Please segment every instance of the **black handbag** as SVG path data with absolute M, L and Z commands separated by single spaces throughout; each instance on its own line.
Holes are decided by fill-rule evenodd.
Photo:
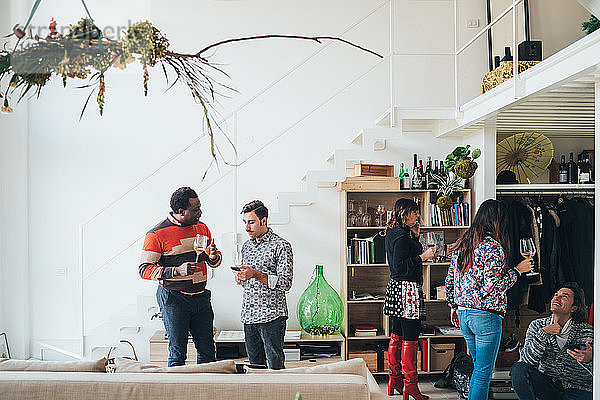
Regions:
M 450 363 L 443 372 L 443 376 L 434 385 L 436 388 L 455 388 L 460 398 L 467 399 L 468 397 L 470 379 L 474 368 L 472 357 L 464 352 L 461 352 L 454 356 Z

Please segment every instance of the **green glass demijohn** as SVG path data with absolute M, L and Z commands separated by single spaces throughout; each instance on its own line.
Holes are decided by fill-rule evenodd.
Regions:
M 316 265 L 314 279 L 301 296 L 299 300 L 297 313 L 300 324 L 303 330 L 312 335 L 330 335 L 338 331 L 342 323 L 344 311 L 341 299 L 337 292 L 328 284 L 323 275 L 323 265 Z

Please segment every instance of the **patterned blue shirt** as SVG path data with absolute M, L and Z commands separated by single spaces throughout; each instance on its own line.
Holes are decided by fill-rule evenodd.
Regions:
M 288 316 L 288 312 L 286 300 L 286 293 L 291 288 L 293 276 L 293 257 L 292 248 L 289 242 L 277 235 L 270 229 L 260 238 L 247 240 L 242 247 L 242 264 L 268 275 L 268 286 L 254 278 L 241 283 L 244 289 L 241 317 L 241 322 L 245 324 L 265 323 L 270 322 L 282 316 Z

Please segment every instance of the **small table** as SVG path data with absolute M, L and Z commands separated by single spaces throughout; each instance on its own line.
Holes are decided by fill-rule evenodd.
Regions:
M 345 353 L 345 340 L 344 336 L 340 334 L 323 336 L 316 335 L 312 335 L 302 332 L 300 339 L 286 339 L 285 344 L 293 345 L 298 344 L 310 345 L 311 344 L 335 344 L 339 345 L 339 352 L 340 356 L 307 358 L 299 361 L 285 361 L 286 367 L 290 368 L 302 366 L 310 366 L 335 362 L 342 361 Z M 245 345 L 243 339 L 219 339 L 220 330 L 215 333 L 215 342 L 217 359 L 230 359 L 229 354 L 236 353 L 241 356 L 232 358 L 236 361 L 243 362 L 249 362 L 245 352 Z M 168 357 L 168 339 L 165 339 L 165 330 L 157 330 L 154 335 L 150 338 L 150 362 L 154 364 L 166 366 Z M 188 341 L 187 357 L 186 364 L 196 364 L 196 351 L 191 337 Z

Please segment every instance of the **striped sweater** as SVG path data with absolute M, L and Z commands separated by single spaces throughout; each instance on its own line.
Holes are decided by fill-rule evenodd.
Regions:
M 566 352 L 567 346 L 561 349 L 558 344 L 555 336 L 545 332 L 542 328 L 552 323 L 552 316 L 535 320 L 529 325 L 526 335 L 525 344 L 521 352 L 521 360 L 535 367 L 541 372 L 553 379 L 560 381 L 565 389 L 577 389 L 592 392 L 592 376 L 574 359 Z M 577 323 L 573 322 L 568 337 L 567 344 L 584 344 L 588 342 L 593 346 L 593 328 L 585 322 Z M 581 363 L 593 374 L 593 361 L 586 363 Z
M 193 247 L 195 236 L 199 234 L 206 236 L 210 244 L 211 232 L 205 224 L 200 222 L 193 225 L 182 226 L 179 221 L 170 214 L 167 218 L 149 231 L 146 235 L 143 247 L 139 269 L 139 274 L 143 279 L 158 280 L 160 285 L 169 289 L 190 293 L 197 293 L 205 290 L 207 275 L 207 263 L 215 269 L 221 262 L 221 253 L 218 251 L 218 258 L 211 262 L 204 253 L 200 254 L 199 263 L 193 275 L 174 277 L 174 269 L 185 262 L 195 262 L 196 254 Z

